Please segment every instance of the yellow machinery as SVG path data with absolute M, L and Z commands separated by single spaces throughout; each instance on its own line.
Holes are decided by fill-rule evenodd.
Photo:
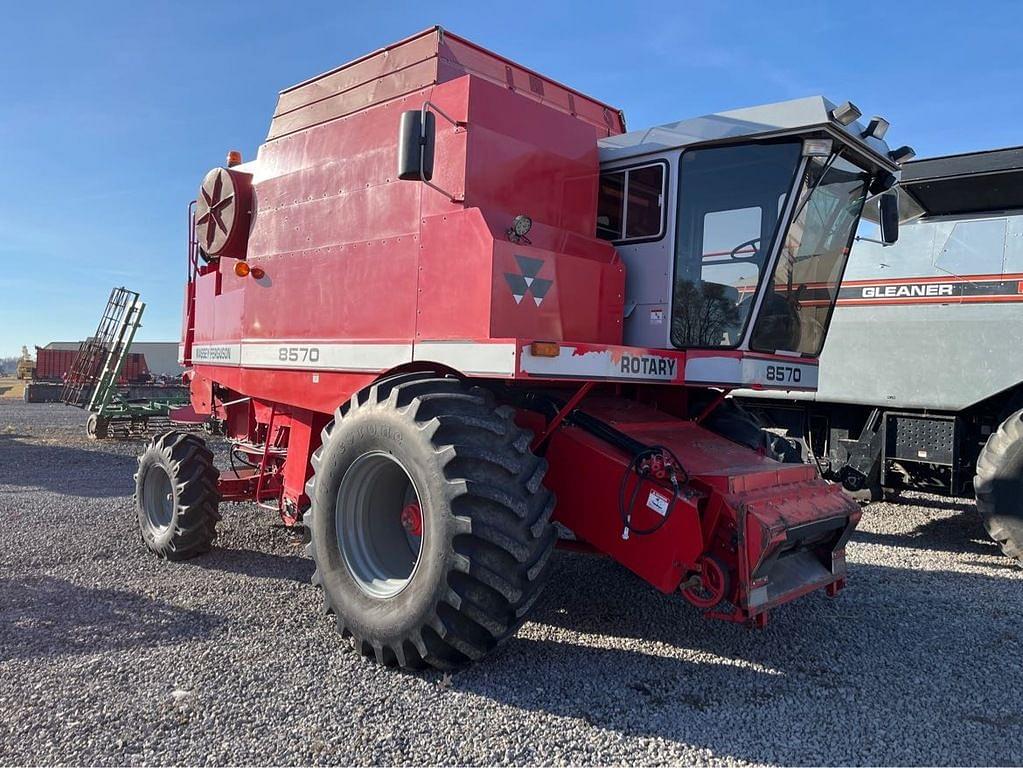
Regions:
M 35 370 L 35 362 L 30 355 L 26 346 L 23 346 L 21 356 L 17 363 L 16 374 L 17 379 L 24 380 L 32 380 Z

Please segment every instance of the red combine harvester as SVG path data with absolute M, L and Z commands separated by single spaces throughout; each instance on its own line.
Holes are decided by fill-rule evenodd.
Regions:
M 136 499 L 144 541 L 159 556 L 184 559 L 210 548 L 222 501 L 254 501 L 274 507 L 288 525 L 305 525 L 326 609 L 358 650 L 386 665 L 448 667 L 481 658 L 519 627 L 539 593 L 555 543 L 608 555 L 668 595 L 678 593 L 711 616 L 763 626 L 770 609 L 816 589 L 833 596 L 845 583 L 845 544 L 859 518 L 858 507 L 806 465 L 779 462 L 773 443 L 723 395 L 734 387 L 815 388 L 819 354 L 864 201 L 894 186 L 900 157 L 883 143 L 884 120 L 861 125 L 857 108 L 814 98 L 724 113 L 627 134 L 622 113 L 436 27 L 282 92 L 258 159 L 244 164 L 236 153 L 206 175 L 194 207 L 182 350 L 195 414 L 218 421 L 231 443 L 232 468 L 218 470 L 200 436 L 177 431 L 158 435 L 140 459 Z M 881 204 L 889 230 L 898 211 Z

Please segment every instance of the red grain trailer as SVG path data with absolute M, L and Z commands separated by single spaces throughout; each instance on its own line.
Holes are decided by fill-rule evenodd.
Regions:
M 76 350 L 55 349 L 36 347 L 36 370 L 33 378 L 38 381 L 61 382 L 71 366 L 77 354 Z
M 34 379 L 38 381 L 55 382 L 63 382 L 71 369 L 80 350 L 36 347 L 36 370 Z M 118 381 L 119 386 L 146 382 L 151 376 L 143 353 L 129 353 L 125 360 L 124 366 Z
M 136 501 L 143 540 L 159 556 L 184 559 L 210 548 L 223 501 L 253 501 L 274 506 L 288 525 L 305 524 L 326 610 L 358 651 L 388 665 L 449 667 L 481 658 L 518 628 L 539 594 L 555 544 L 607 554 L 666 594 L 680 594 L 711 617 L 763 626 L 771 609 L 817 589 L 833 596 L 846 583 L 845 545 L 860 516 L 859 507 L 805 465 L 781 463 L 774 443 L 723 396 L 736 387 L 815 389 L 819 354 L 863 203 L 895 185 L 899 156 L 883 143 L 884 120 L 859 123 L 857 108 L 817 97 L 712 115 L 627 134 L 621 112 L 436 27 L 281 93 L 266 142 L 249 164 L 235 156 L 205 176 L 194 212 L 182 351 L 195 415 L 217 419 L 231 442 L 232 469 L 218 470 L 201 436 L 173 431 L 157 436 L 139 460 Z M 887 238 L 894 209 L 884 203 Z

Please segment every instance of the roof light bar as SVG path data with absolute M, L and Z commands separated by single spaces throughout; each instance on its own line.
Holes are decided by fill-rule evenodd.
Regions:
M 915 151 L 912 147 L 905 145 L 890 152 L 889 157 L 896 163 L 901 164 L 910 160 L 917 156 Z
M 846 126 L 856 121 L 863 114 L 851 101 L 847 101 L 839 106 L 834 108 L 831 112 L 831 117 L 841 125 Z
M 833 147 L 833 141 L 830 139 L 806 139 L 803 143 L 803 156 L 808 157 L 820 156 L 827 157 L 831 155 Z
M 874 138 L 879 140 L 883 139 L 890 125 L 888 121 L 882 117 L 878 116 L 874 116 L 870 120 L 867 127 L 861 134 L 861 138 Z

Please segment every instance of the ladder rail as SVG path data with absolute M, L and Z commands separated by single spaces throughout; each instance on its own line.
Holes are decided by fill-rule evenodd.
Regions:
M 67 404 L 93 409 L 97 402 L 108 402 L 123 368 L 131 342 L 141 321 L 141 311 L 144 307 L 139 294 L 122 287 L 115 287 L 111 292 L 94 335 L 82 342 L 66 377 L 60 399 Z
M 126 312 L 120 325 L 117 340 L 111 347 L 101 377 L 93 391 L 88 410 L 102 415 L 103 411 L 110 403 L 127 359 L 129 351 L 135 335 L 141 324 L 141 320 L 145 305 L 136 294 Z

